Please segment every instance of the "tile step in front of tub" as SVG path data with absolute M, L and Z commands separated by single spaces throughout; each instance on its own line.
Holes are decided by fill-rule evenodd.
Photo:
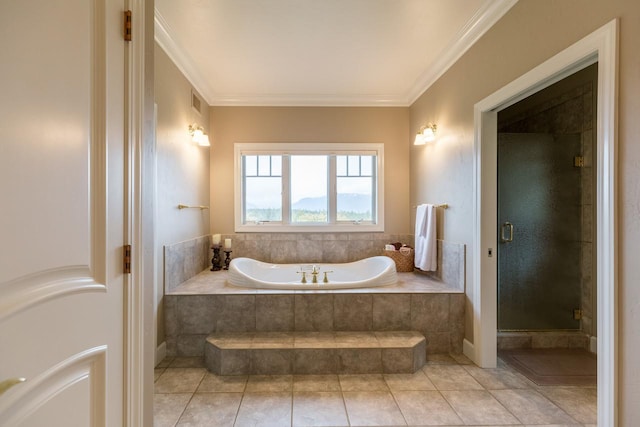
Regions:
M 298 332 L 214 333 L 207 338 L 205 345 L 205 364 L 210 371 L 218 375 L 246 375 L 251 374 L 266 375 L 289 374 L 353 374 L 376 373 L 414 373 L 426 363 L 426 341 L 424 335 L 414 331 L 385 331 L 383 332 Z

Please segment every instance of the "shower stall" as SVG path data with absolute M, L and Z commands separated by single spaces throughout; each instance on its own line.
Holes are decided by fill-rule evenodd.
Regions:
M 501 337 L 519 336 L 519 343 L 525 342 L 521 337 L 552 332 L 574 334 L 581 337 L 568 346 L 588 345 L 588 336 L 595 336 L 595 235 L 595 154 L 593 149 L 595 130 L 597 64 L 593 64 L 513 105 L 498 113 L 498 314 L 498 348 L 514 348 L 510 343 L 501 347 Z
M 574 166 L 574 158 L 580 151 L 580 134 L 555 135 L 531 133 L 501 133 L 498 139 L 499 168 L 498 173 L 498 219 L 499 223 L 498 268 L 498 328 L 503 331 L 542 330 L 580 330 L 579 312 L 581 304 L 581 212 L 580 169 Z

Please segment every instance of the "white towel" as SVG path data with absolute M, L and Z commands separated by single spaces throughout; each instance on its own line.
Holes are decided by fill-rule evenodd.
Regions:
M 425 271 L 435 271 L 437 267 L 436 223 L 436 209 L 434 205 L 430 204 L 422 204 L 417 207 L 416 212 L 415 237 L 415 267 Z

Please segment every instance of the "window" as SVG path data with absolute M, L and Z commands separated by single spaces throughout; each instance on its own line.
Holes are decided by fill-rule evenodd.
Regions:
M 260 155 L 243 156 L 244 182 L 244 196 L 245 220 L 254 222 L 259 221 L 282 221 L 282 156 Z
M 270 232 L 281 231 L 383 231 L 383 188 L 382 184 L 383 144 L 235 144 L 236 169 L 235 174 L 235 193 L 236 231 Z

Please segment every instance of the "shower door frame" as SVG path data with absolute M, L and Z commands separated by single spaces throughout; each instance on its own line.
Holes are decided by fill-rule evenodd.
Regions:
M 616 176 L 617 154 L 617 131 L 616 124 L 618 20 L 614 19 L 605 25 L 476 104 L 474 108 L 474 215 L 471 283 L 473 311 L 473 343 L 464 339 L 463 352 L 482 368 L 496 367 L 497 358 L 497 257 L 493 256 L 497 245 L 497 112 L 591 64 L 598 62 L 597 129 L 596 143 L 597 207 L 597 241 L 596 245 L 597 293 L 597 322 L 598 386 L 597 391 L 598 425 L 617 426 L 618 416 L 616 404 L 618 395 L 617 332 L 617 267 L 616 244 L 617 230 L 616 211 L 617 187 Z

